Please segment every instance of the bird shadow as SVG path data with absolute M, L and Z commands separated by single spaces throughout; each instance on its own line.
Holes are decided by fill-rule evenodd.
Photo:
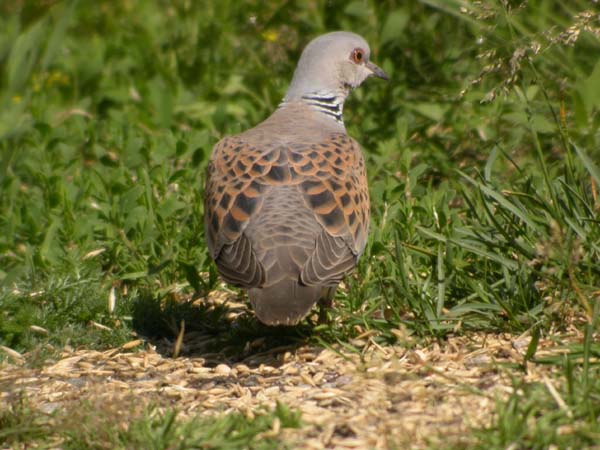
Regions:
M 251 310 L 234 295 L 228 298 L 216 300 L 208 296 L 180 298 L 174 296 L 160 297 L 142 293 L 133 303 L 132 322 L 134 330 L 156 348 L 157 353 L 170 358 L 183 356 L 203 359 L 206 366 L 212 367 L 222 364 L 232 365 L 242 363 L 251 368 L 266 364 L 277 367 L 283 363 L 285 353 L 295 351 L 300 347 L 311 343 L 311 339 L 315 334 L 315 325 L 309 321 L 305 321 L 295 326 L 266 326 L 258 321 Z

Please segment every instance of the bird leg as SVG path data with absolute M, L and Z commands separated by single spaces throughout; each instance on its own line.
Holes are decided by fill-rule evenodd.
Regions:
M 329 288 L 324 288 L 322 297 L 319 299 L 318 303 L 319 307 L 318 324 L 329 324 L 330 320 L 328 312 L 333 306 L 333 298 L 337 287 L 331 287 Z

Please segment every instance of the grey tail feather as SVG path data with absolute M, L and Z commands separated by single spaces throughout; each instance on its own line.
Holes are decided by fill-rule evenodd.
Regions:
M 253 288 L 249 289 L 249 298 L 258 319 L 266 325 L 295 325 L 308 314 L 313 306 L 320 298 L 322 294 L 322 286 L 308 286 L 300 285 L 297 281 L 289 279 L 284 279 L 271 286 L 264 288 Z

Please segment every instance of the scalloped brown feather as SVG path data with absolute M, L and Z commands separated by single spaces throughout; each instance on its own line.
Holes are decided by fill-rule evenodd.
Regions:
M 278 111 L 267 121 L 253 129 L 236 136 L 224 138 L 213 148 L 205 190 L 205 224 L 208 247 L 222 277 L 231 284 L 249 289 L 251 299 L 260 320 L 269 324 L 294 324 L 306 315 L 321 296 L 321 291 L 336 285 L 354 266 L 366 243 L 369 219 L 369 200 L 364 161 L 359 145 L 343 132 L 325 127 L 314 131 L 312 138 L 300 137 L 298 127 L 283 127 L 272 141 L 262 140 L 277 119 Z M 296 115 L 305 115 L 304 105 L 297 105 Z M 280 307 L 265 308 L 263 304 L 273 304 L 274 300 Z M 295 116 L 287 110 L 286 117 Z

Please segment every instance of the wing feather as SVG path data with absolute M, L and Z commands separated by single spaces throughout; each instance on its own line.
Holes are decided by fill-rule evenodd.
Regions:
M 305 285 L 335 285 L 354 267 L 366 244 L 369 222 L 369 201 L 364 161 L 359 145 L 344 133 L 333 133 L 320 143 L 286 145 L 274 144 L 258 147 L 238 136 L 223 139 L 215 146 L 208 169 L 205 191 L 205 230 L 209 250 L 223 278 L 234 285 L 245 287 L 261 287 L 268 275 L 256 253 L 257 243 L 251 241 L 245 233 L 250 221 L 260 213 L 265 198 L 272 188 L 296 186 L 303 199 L 304 205 L 316 218 L 314 249 L 307 253 L 295 251 L 293 259 L 300 269 L 299 278 Z M 308 254 L 307 260 L 301 262 L 302 254 Z
M 369 225 L 369 197 L 364 160 L 359 145 L 352 139 L 343 133 L 335 133 L 327 140 L 291 157 L 293 172 L 297 173 L 302 180 L 299 184 L 307 206 L 312 209 L 323 231 L 317 236 L 314 250 L 303 267 L 300 278 L 305 285 L 333 285 L 338 283 L 356 264 L 365 247 Z

